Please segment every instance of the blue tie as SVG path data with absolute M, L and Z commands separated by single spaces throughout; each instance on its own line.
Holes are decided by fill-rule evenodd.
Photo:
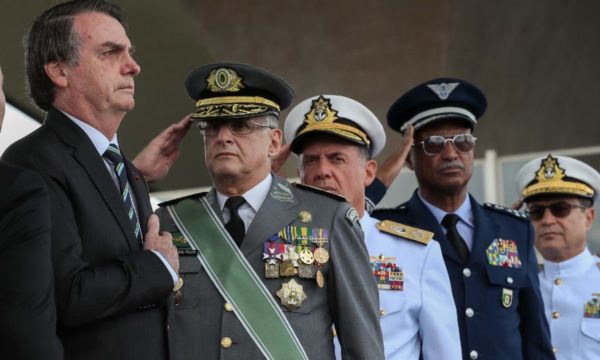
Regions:
M 128 216 L 133 226 L 135 236 L 140 242 L 142 241 L 141 230 L 130 192 L 130 187 L 127 178 L 123 157 L 117 145 L 111 143 L 106 151 L 104 152 L 103 157 L 112 163 L 119 183 L 121 197 L 124 203 L 126 211 L 128 212 Z

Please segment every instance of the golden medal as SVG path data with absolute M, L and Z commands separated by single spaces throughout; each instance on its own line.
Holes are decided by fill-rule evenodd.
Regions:
M 281 304 L 285 306 L 289 311 L 293 311 L 298 308 L 301 307 L 302 303 L 307 297 L 303 290 L 303 286 L 299 284 L 292 278 L 289 282 L 282 284 L 281 289 L 276 292 L 277 296 L 281 299 Z

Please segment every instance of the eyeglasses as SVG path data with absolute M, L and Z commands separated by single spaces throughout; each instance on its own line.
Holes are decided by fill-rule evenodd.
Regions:
M 475 143 L 477 139 L 470 134 L 461 134 L 450 137 L 445 137 L 437 135 L 431 136 L 427 138 L 422 141 L 413 144 L 413 146 L 421 145 L 425 154 L 430 156 L 434 156 L 441 153 L 444 149 L 447 142 L 451 142 L 457 151 L 466 152 L 471 151 L 474 147 Z
M 532 205 L 527 209 L 527 213 L 528 213 L 532 221 L 537 221 L 541 220 L 544 216 L 547 208 L 549 209 L 552 215 L 557 218 L 562 218 L 566 217 L 570 214 L 572 209 L 576 208 L 587 209 L 587 207 L 581 205 L 577 205 L 571 204 L 564 202 L 559 202 L 548 205 Z
M 222 127 L 227 126 L 230 132 L 234 135 L 247 135 L 253 132 L 258 128 L 273 128 L 271 125 L 260 124 L 250 120 L 233 120 L 231 121 L 199 121 L 197 126 L 201 133 L 205 136 L 216 136 L 219 132 Z

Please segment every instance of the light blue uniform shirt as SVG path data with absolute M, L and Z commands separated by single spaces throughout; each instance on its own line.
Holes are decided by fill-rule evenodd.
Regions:
M 587 247 L 582 253 L 568 260 L 558 263 L 545 260 L 543 269 L 539 274 L 541 293 L 543 298 L 546 317 L 550 326 L 551 338 L 557 360 L 585 360 L 600 359 L 600 317 L 585 317 L 585 304 L 600 296 L 600 259 L 592 255 Z
M 378 220 L 365 213 L 360 223 L 364 233 L 366 246 L 371 257 L 395 257 L 397 266 L 402 268 L 404 279 L 403 290 L 379 289 L 380 309 L 380 322 L 384 338 L 385 358 L 403 360 L 419 359 L 422 348 L 424 360 L 435 359 L 460 360 L 462 355 L 456 311 L 449 279 L 439 244 L 433 239 L 426 245 L 379 231 L 376 227 Z M 339 344 L 336 337 L 336 357 L 341 360 Z

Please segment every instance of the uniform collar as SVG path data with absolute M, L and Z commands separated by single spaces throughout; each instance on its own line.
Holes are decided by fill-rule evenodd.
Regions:
M 569 275 L 585 271 L 591 266 L 595 266 L 597 260 L 586 247 L 584 251 L 572 258 L 561 262 L 554 262 L 544 259 L 544 271 L 548 276 L 561 275 Z
M 465 199 L 458 209 L 453 213 L 459 216 L 460 220 L 469 226 L 470 228 L 474 228 L 473 214 L 472 209 L 471 203 L 469 194 L 465 198 Z M 441 224 L 443 219 L 448 213 L 441 209 L 430 203 L 422 197 L 417 190 L 417 194 L 423 203 L 430 211 L 434 216 L 439 225 Z
M 252 188 L 242 195 L 247 203 L 254 211 L 256 214 L 267 196 L 272 183 L 272 175 L 269 173 L 264 179 Z M 228 198 L 229 197 L 217 191 L 216 192 L 220 210 L 223 211 L 224 205 Z

